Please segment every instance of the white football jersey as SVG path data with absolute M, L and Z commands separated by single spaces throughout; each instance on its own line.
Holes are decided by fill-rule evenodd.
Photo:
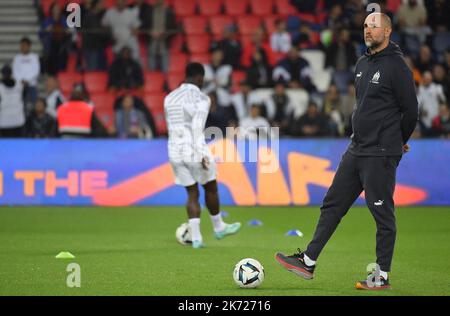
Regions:
M 201 161 L 202 157 L 209 155 L 209 150 L 205 142 L 204 129 L 210 106 L 210 98 L 200 90 L 197 86 L 187 83 L 183 83 L 176 89 L 166 96 L 164 102 L 164 109 L 168 132 L 168 152 L 170 161 Z

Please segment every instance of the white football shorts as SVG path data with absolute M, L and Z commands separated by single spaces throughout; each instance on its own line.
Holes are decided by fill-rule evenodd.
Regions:
M 214 159 L 210 159 L 209 163 L 208 170 L 203 169 L 201 162 L 192 162 L 174 161 L 170 161 L 175 177 L 175 184 L 180 185 L 185 187 L 193 185 L 196 183 L 203 185 L 211 181 L 215 180 L 217 176 L 217 172 L 216 163 Z

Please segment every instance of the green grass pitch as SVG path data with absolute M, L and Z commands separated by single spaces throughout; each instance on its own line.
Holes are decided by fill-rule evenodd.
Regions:
M 206 211 L 202 216 L 202 232 L 207 248 L 198 250 L 177 244 L 174 235 L 176 227 L 187 219 L 183 207 L 135 207 L 113 208 L 85 207 L 0 207 L 0 295 L 218 295 L 222 296 L 247 295 L 450 295 L 450 209 L 441 207 L 397 207 L 398 235 L 392 270 L 390 277 L 393 289 L 389 291 L 363 292 L 354 289 L 355 281 L 364 278 L 367 264 L 375 261 L 375 225 L 368 209 L 354 206 L 343 220 L 319 259 L 314 280 L 306 281 L 282 269 L 274 259 L 274 252 L 279 251 L 292 253 L 298 247 L 305 248 L 312 235 L 319 213 L 319 207 L 223 207 L 229 214 L 225 221 L 241 221 L 243 226 L 239 234 L 218 241 L 213 238 L 211 222 Z M 263 264 L 266 274 L 265 282 L 258 289 L 240 289 L 232 281 L 232 271 L 236 262 L 245 257 L 255 258 Z M 81 266 L 81 288 L 66 287 L 66 266 L 73 261 Z M 55 259 L 55 255 L 61 251 L 70 251 L 76 259 Z M 300 229 L 305 237 L 289 237 L 284 235 L 289 229 Z M 248 226 L 247 221 L 258 218 L 264 226 Z

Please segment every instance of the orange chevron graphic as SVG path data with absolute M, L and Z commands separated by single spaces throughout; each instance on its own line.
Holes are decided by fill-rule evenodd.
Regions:
M 256 193 L 234 143 L 228 140 L 220 140 L 209 146 L 212 152 L 219 161 L 217 165 L 218 171 L 218 182 L 226 186 L 237 205 L 288 205 L 292 204 L 299 205 L 306 205 L 310 202 L 309 185 L 315 185 L 327 188 L 331 185 L 335 172 L 330 170 L 331 162 L 326 159 L 304 154 L 293 152 L 288 155 L 289 178 L 291 190 L 288 186 L 281 168 L 272 173 L 262 173 L 262 161 L 279 164 L 278 159 L 274 153 L 268 148 L 259 147 L 259 155 L 265 159 L 258 159 L 257 188 Z M 116 184 L 109 188 L 95 191 L 93 195 L 93 203 L 99 205 L 122 206 L 131 205 L 165 190 L 175 185 L 173 173 L 169 162 Z M 426 200 L 427 192 L 419 188 L 397 184 L 394 196 L 395 204 L 400 205 L 410 205 Z M 221 164 L 220 161 L 228 161 Z

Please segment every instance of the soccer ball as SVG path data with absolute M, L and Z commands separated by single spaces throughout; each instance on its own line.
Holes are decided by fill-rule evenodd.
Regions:
M 176 233 L 176 238 L 179 243 L 183 245 L 187 245 L 192 243 L 191 231 L 190 230 L 188 223 L 183 223 L 177 228 Z
M 246 258 L 238 262 L 235 267 L 233 273 L 233 278 L 236 284 L 242 288 L 255 288 L 261 284 L 264 280 L 264 269 L 262 265 L 257 260 L 250 258 Z

